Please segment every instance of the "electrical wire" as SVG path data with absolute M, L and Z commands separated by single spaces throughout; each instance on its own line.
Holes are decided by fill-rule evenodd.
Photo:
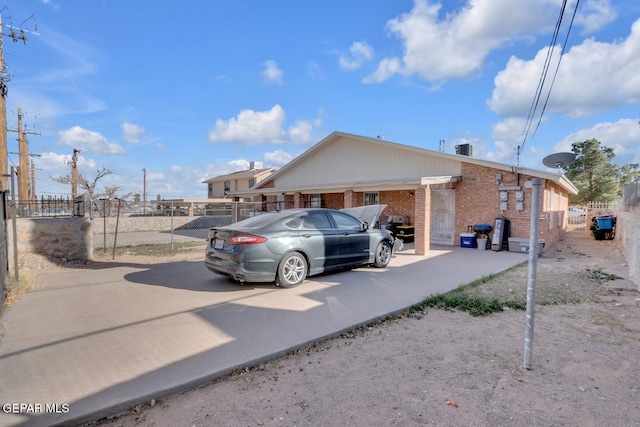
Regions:
M 523 130 L 522 142 L 517 148 L 517 162 L 519 167 L 520 154 L 524 146 L 528 139 L 541 96 L 550 66 L 551 61 L 559 34 L 563 18 L 568 0 L 564 0 L 561 9 L 547 54 L 533 100 Z M 550 96 L 559 68 L 560 64 L 568 42 L 568 38 L 572 27 L 579 4 L 579 0 L 577 0 L 569 26 L 556 67 L 547 95 L 538 119 L 537 124 L 532 134 L 531 138 L 532 140 L 540 124 Z
M 559 59 L 552 79 L 550 85 L 541 113 L 531 138 L 533 139 L 541 123 L 542 118 L 547 106 L 550 96 L 552 90 L 555 82 L 561 62 L 562 58 L 564 55 L 568 41 L 571 29 L 576 16 L 577 8 L 579 0 L 577 0 L 575 9 L 574 9 L 570 24 L 564 41 Z

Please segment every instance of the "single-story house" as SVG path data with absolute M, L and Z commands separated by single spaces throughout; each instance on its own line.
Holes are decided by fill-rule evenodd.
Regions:
M 216 176 L 203 182 L 207 184 L 207 197 L 210 199 L 226 199 L 231 192 L 246 191 L 253 187 L 268 177 L 276 171 L 276 168 L 262 168 L 262 163 L 250 162 L 249 169 L 235 172 L 228 174 Z
M 318 206 L 337 209 L 374 204 L 387 204 L 381 220 L 386 219 L 404 226 L 404 232 L 414 240 L 416 254 L 426 255 L 431 243 L 443 245 L 461 245 L 461 233 L 469 232 L 469 227 L 478 224 L 494 225 L 495 219 L 502 216 L 509 220 L 510 237 L 529 237 L 532 194 L 532 179 L 539 178 L 541 183 L 539 238 L 544 240 L 547 247 L 556 242 L 567 228 L 568 194 L 577 194 L 577 189 L 564 175 L 485 160 L 459 154 L 451 154 L 340 132 L 334 132 L 247 191 L 230 191 L 236 200 L 251 196 L 255 202 L 285 202 L 286 206 L 297 207 Z M 274 203 L 268 203 L 264 206 L 279 206 Z

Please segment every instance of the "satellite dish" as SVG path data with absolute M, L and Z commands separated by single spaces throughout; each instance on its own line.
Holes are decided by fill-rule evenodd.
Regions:
M 568 166 L 574 162 L 576 157 L 574 153 L 566 152 L 557 153 L 551 154 L 547 156 L 543 159 L 543 164 L 550 168 L 563 168 Z

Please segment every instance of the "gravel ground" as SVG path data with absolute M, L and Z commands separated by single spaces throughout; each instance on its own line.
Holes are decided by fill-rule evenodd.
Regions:
M 569 233 L 565 239 L 546 251 L 538 261 L 532 370 L 523 368 L 525 320 L 525 311 L 510 310 L 476 318 L 465 312 L 434 309 L 397 316 L 300 350 L 294 354 L 238 372 L 201 387 L 133 408 L 118 417 L 98 421 L 89 426 L 331 426 L 412 425 L 464 426 L 640 426 L 640 296 L 634 283 L 628 280 L 628 267 L 615 241 L 596 241 L 584 234 Z M 523 299 L 526 294 L 527 266 L 523 264 L 469 291 L 479 295 L 507 300 Z

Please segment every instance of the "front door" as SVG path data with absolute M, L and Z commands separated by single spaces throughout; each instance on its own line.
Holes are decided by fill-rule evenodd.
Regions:
M 449 245 L 454 245 L 454 231 L 455 209 L 455 189 L 431 189 L 431 221 L 430 225 L 431 229 L 430 239 L 432 244 Z

